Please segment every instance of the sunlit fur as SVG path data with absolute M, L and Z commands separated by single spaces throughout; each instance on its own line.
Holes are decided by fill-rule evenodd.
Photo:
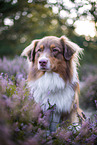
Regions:
M 74 122 L 78 121 L 77 116 L 77 111 L 81 116 L 81 110 L 79 107 L 78 90 L 79 92 L 79 83 L 77 69 L 79 53 L 83 52 L 82 51 L 82 50 L 79 46 L 74 43 L 70 41 L 69 41 L 67 37 L 63 36 L 60 38 L 53 36 L 47 36 L 49 37 L 44 37 L 43 39 L 31 41 L 33 42 L 23 51 L 22 55 L 28 56 L 29 51 L 34 51 L 35 55 L 35 58 L 30 63 L 29 58 L 28 58 L 29 66 L 28 84 L 31 90 L 31 92 L 36 102 L 41 104 L 43 110 L 47 110 L 49 107 L 48 100 L 51 105 L 57 104 L 56 105 L 56 111 L 62 115 L 61 118 L 70 120 L 70 122 Z M 46 68 L 49 68 L 49 70 L 42 71 L 40 68 L 39 60 L 44 59 L 46 58 L 47 62 L 47 64 Z M 58 54 L 57 57 L 53 56 L 53 52 L 49 49 L 53 49 L 54 45 L 57 47 L 61 47 L 60 48 L 61 53 Z M 65 57 L 63 53 L 66 46 L 67 44 L 68 49 L 71 49 L 66 52 L 73 55 L 68 57 L 68 54 L 66 54 L 68 58 L 63 58 Z M 42 50 L 43 48 L 44 50 L 43 46 L 47 47 L 45 50 L 38 54 L 38 49 L 41 45 Z M 50 47 L 47 46 L 51 45 L 50 46 Z

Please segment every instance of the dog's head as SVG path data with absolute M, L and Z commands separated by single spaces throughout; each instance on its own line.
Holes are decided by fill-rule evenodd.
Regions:
M 32 63 L 34 68 L 35 68 L 39 71 L 46 72 L 46 71 L 59 73 L 61 77 L 65 80 L 70 79 L 72 75 L 71 68 L 71 62 L 74 57 L 75 54 L 81 50 L 78 45 L 70 41 L 69 41 L 67 37 L 63 36 L 59 38 L 54 36 L 49 36 L 41 39 L 32 41 L 32 43 L 26 48 L 24 50 L 22 54 L 22 56 L 27 56 L 28 60 L 28 61 Z

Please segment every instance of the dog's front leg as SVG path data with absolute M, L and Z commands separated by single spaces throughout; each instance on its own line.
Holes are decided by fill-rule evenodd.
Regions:
M 54 110 L 51 114 L 50 119 L 50 132 L 55 132 L 57 128 L 57 125 L 60 123 L 61 113 L 59 113 L 55 111 Z

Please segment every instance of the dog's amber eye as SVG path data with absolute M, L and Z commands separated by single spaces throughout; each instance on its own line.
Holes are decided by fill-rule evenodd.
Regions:
M 57 47 L 55 47 L 51 50 L 55 53 L 61 52 L 59 51 L 61 50 Z
M 58 49 L 54 48 L 53 47 L 53 52 L 58 52 Z
M 42 52 L 42 49 L 41 48 L 36 51 L 38 52 Z

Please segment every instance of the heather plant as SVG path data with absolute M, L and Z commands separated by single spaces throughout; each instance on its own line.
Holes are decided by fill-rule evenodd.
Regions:
M 86 80 L 85 83 L 86 84 L 82 90 L 81 91 L 80 101 L 81 107 L 82 105 L 85 109 L 91 107 L 94 109 L 96 109 L 97 105 L 97 75 L 93 76 L 89 76 Z
M 54 132 L 50 133 L 49 128 L 49 122 L 50 114 L 54 111 L 54 107 L 49 104 L 49 106 L 50 106 L 48 110 L 44 112 L 42 112 L 41 107 L 40 105 L 35 103 L 27 85 L 27 80 L 26 82 L 27 74 L 27 69 L 24 63 L 26 61 L 20 58 L 20 60 L 17 56 L 15 59 L 10 61 L 5 58 L 2 61 L 0 71 L 2 72 L 0 75 L 0 145 L 44 145 L 42 144 L 49 145 L 83 145 L 96 145 L 97 139 L 97 116 L 96 112 L 93 116 L 93 119 L 87 119 L 83 113 L 84 120 L 82 125 L 78 124 L 80 123 L 74 124 L 68 124 L 68 122 L 63 122 L 58 124 L 56 132 Z M 3 65 L 10 66 L 9 61 L 11 64 L 10 68 L 7 73 L 7 68 L 3 68 Z M 14 69 L 15 65 L 17 65 L 17 61 L 18 63 L 18 69 Z M 79 115 L 79 120 L 83 121 L 82 120 L 82 119 Z M 10 70 L 16 70 L 11 72 Z M 97 106 L 97 101 L 95 101 L 95 102 Z M 96 81 L 96 77 L 94 80 Z M 91 87 L 94 88 L 96 87 Z
M 13 141 L 17 142 L 17 141 L 26 139 L 28 136 L 32 136 L 33 137 L 36 133 L 40 132 L 41 136 L 42 134 L 41 129 L 42 127 L 45 132 L 48 129 L 46 129 L 48 126 L 48 118 L 49 112 L 47 112 L 43 114 L 41 110 L 39 105 L 34 103 L 33 98 L 30 96 L 29 91 L 27 87 L 26 82 L 24 78 L 22 78 L 22 80 L 16 84 L 15 85 L 15 81 L 13 81 L 6 75 L 8 74 L 4 75 L 3 72 L 0 76 L 0 114 L 0 125 L 4 121 L 8 130 L 10 133 L 10 130 L 12 134 L 11 135 Z M 9 127 L 8 129 L 7 127 L 8 125 Z M 44 130 L 45 127 L 46 130 Z M 1 127 L 3 130 L 2 126 Z
M 97 75 L 97 65 L 91 64 L 85 64 L 81 66 L 80 69 L 79 74 L 81 82 L 82 81 L 86 81 L 87 78 L 92 75 L 92 76 Z
M 7 57 L 3 57 L 3 59 L 0 59 L 0 72 L 3 73 L 1 72 L 6 73 L 10 76 L 22 77 L 27 78 L 27 77 L 28 68 L 26 60 L 23 58 L 16 56 L 15 58 L 11 60 L 6 58 Z

